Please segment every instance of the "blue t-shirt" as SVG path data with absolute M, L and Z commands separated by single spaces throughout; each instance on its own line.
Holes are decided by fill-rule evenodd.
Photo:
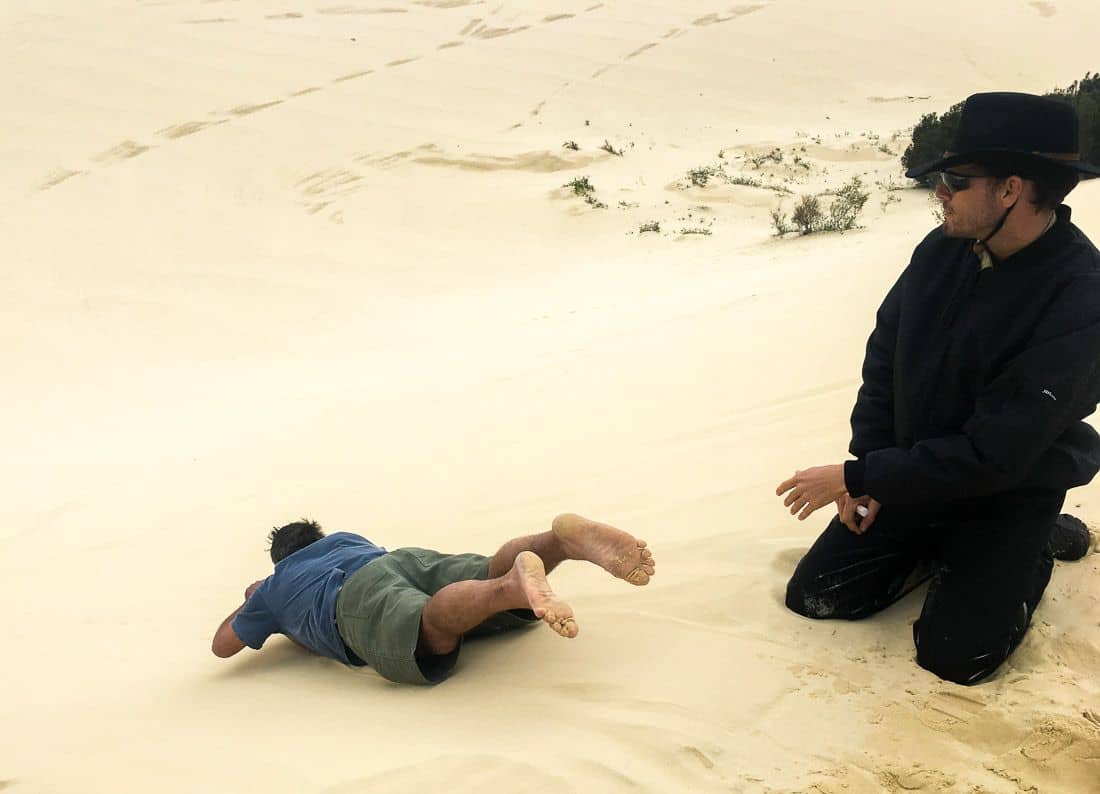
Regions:
M 316 653 L 352 665 L 336 625 L 335 612 L 337 596 L 345 578 L 369 562 L 385 554 L 386 550 L 355 534 L 340 532 L 324 537 L 289 555 L 276 564 L 274 571 L 252 594 L 232 623 L 233 630 L 248 647 L 258 650 L 272 633 L 285 634 Z

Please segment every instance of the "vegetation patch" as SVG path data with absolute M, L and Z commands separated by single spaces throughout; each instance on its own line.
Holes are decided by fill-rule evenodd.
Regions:
M 831 194 L 804 194 L 798 199 L 790 216 L 780 207 L 773 210 L 771 216 L 776 235 L 781 236 L 793 232 L 803 235 L 826 231 L 846 231 L 857 227 L 858 217 L 869 197 L 860 178 L 856 176 L 833 194 L 831 201 L 826 208 L 822 198 Z

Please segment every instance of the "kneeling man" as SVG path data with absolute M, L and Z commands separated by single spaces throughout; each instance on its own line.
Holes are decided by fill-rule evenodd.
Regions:
M 1078 153 L 1078 120 L 1072 104 L 1016 92 L 972 95 L 964 105 L 954 143 L 942 158 L 909 171 L 910 178 L 940 171 L 937 197 L 943 206 L 944 223 L 925 238 L 881 306 L 866 351 L 862 383 L 852 415 L 851 461 L 799 471 L 776 489 L 800 520 L 835 500 L 840 512 L 801 561 L 787 587 L 786 605 L 809 618 L 860 619 L 887 607 L 924 579 L 932 579 L 920 618 L 913 626 L 917 662 L 943 679 L 970 685 L 987 678 L 1021 642 L 1050 577 L 1053 558 L 1076 559 L 1088 552 L 1090 537 L 1082 522 L 1060 513 L 1067 489 L 1089 483 L 1100 468 L 1100 437 L 1085 420 L 1100 400 L 1100 253 L 1070 218 L 1070 209 L 1061 203 L 1080 178 L 1100 175 L 1100 167 L 1082 162 Z

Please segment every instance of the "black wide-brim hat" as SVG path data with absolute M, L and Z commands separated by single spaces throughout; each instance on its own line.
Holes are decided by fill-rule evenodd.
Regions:
M 918 178 L 932 172 L 947 170 L 952 166 L 978 161 L 990 157 L 1018 162 L 1060 166 L 1077 172 L 1084 178 L 1100 176 L 1100 167 L 1081 160 L 1079 146 L 1079 122 L 1074 106 L 1065 101 L 1023 93 L 1005 92 L 990 92 L 971 95 L 964 103 L 956 133 L 949 150 L 939 159 L 908 169 L 906 177 Z

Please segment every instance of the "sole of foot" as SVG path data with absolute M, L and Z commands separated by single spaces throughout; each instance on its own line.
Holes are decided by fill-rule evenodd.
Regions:
M 646 585 L 655 574 L 655 559 L 645 542 L 617 528 L 573 514 L 563 514 L 553 520 L 552 530 L 561 543 L 569 558 L 585 560 L 594 563 L 618 578 L 638 586 Z
M 554 631 L 561 636 L 568 638 L 576 637 L 579 629 L 571 607 L 554 593 L 547 580 L 543 561 L 533 552 L 525 551 L 517 555 L 513 569 L 516 573 L 530 609 Z

